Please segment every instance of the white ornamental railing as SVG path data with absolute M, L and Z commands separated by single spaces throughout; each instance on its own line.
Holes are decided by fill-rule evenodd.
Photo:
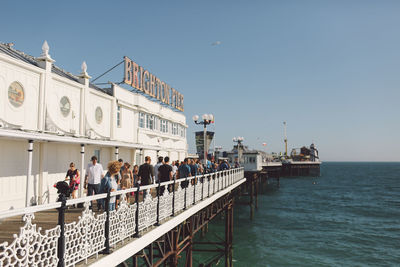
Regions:
M 138 236 L 149 227 L 162 224 L 164 220 L 191 206 L 244 179 L 244 168 L 236 168 L 197 176 L 178 179 L 153 185 L 141 186 L 119 191 L 106 193 L 83 198 L 67 200 L 64 195 L 60 194 L 59 202 L 14 210 L 5 211 L 0 213 L 0 220 L 22 215 L 26 225 L 20 228 L 20 233 L 12 235 L 14 239 L 10 245 L 6 242 L 0 243 L 0 267 L 7 266 L 72 266 L 84 260 L 86 264 L 89 257 L 96 256 L 100 253 L 110 253 L 109 249 L 117 244 Z M 58 210 L 58 222 L 55 228 L 47 230 L 43 233 L 32 221 L 35 213 L 54 210 Z M 69 206 L 83 204 L 84 209 L 78 219 L 71 223 L 65 223 L 65 214 Z M 109 211 L 109 198 L 120 195 L 119 204 L 117 210 Z M 89 208 L 92 201 L 102 201 L 106 210 L 95 212 Z M 135 193 L 135 200 L 132 205 L 127 201 L 126 196 Z M 162 194 L 158 194 L 162 188 L 166 188 Z M 142 193 L 144 198 L 140 200 Z

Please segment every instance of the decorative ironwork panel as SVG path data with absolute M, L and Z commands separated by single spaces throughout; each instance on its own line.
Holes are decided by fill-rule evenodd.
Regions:
M 183 209 L 184 207 L 184 191 L 179 184 L 177 191 L 175 191 L 175 199 L 174 212 L 177 212 Z
M 22 217 L 26 224 L 22 228 L 21 226 L 19 235 L 14 234 L 14 240 L 9 246 L 7 242 L 0 244 L 0 266 L 57 266 L 58 262 L 57 253 L 57 242 L 60 235 L 60 226 L 45 231 L 44 235 L 41 234 L 41 226 L 36 231 L 36 224 L 32 224 L 32 220 L 34 219 L 34 214 L 26 214 Z
M 172 206 L 173 194 L 169 192 L 167 188 L 166 188 L 162 196 L 160 196 L 160 204 L 159 208 L 160 210 L 159 219 L 160 221 L 172 215 Z
M 198 182 L 195 187 L 195 202 L 197 202 L 201 200 L 202 188 L 202 186 L 201 179 L 198 179 Z
M 210 176 L 209 185 L 209 190 L 210 190 L 209 194 L 210 196 L 213 195 L 214 189 L 214 180 L 212 175 Z
M 189 181 L 188 187 L 186 189 L 186 207 L 188 207 L 192 205 L 193 205 L 193 201 L 194 189 L 192 183 L 191 185 L 191 181 Z
M 78 222 L 73 222 L 69 224 L 65 224 L 65 262 L 66 266 L 71 266 L 80 261 L 85 259 L 87 263 L 87 258 L 95 254 L 97 256 L 100 251 L 104 249 L 105 237 L 105 226 L 106 214 L 105 212 L 96 216 L 89 208 L 89 202 L 84 202 L 84 209 L 81 216 L 79 216 Z
M 157 197 L 153 198 L 150 193 L 150 190 L 147 190 L 146 193 L 146 197 L 145 197 L 143 202 L 139 203 L 139 228 L 138 226 L 139 231 L 140 231 L 156 223 L 157 217 Z
M 135 233 L 135 229 L 136 225 L 135 223 L 136 207 L 137 207 L 136 203 L 129 205 L 126 200 L 126 196 L 121 194 L 121 200 L 118 207 L 118 210 L 114 210 L 110 212 L 110 230 L 109 234 L 110 238 L 110 246 L 114 246 L 117 243 L 121 241 L 123 243 L 125 239 L 131 236 Z
M 209 184 L 208 177 L 204 177 L 203 184 L 204 182 L 203 189 L 203 199 L 207 197 L 208 197 L 208 190 Z

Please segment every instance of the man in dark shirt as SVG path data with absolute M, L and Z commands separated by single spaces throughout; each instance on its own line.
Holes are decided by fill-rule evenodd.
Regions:
M 191 170 L 188 164 L 188 160 L 189 159 L 185 158 L 183 164 L 182 163 L 178 170 L 179 178 L 183 178 L 190 177 L 191 175 Z M 187 187 L 188 183 L 188 182 L 183 181 L 185 182 L 181 182 L 181 187 L 183 188 Z
M 158 170 L 158 178 L 160 182 L 164 182 L 172 180 L 172 167 L 173 166 L 169 165 L 169 157 L 165 157 L 164 160 L 164 164 L 159 167 Z M 160 195 L 162 195 L 164 193 L 165 187 L 166 186 L 162 186 L 160 189 Z
M 151 163 L 151 158 L 148 156 L 146 156 L 145 159 L 145 163 L 143 164 L 139 167 L 138 178 L 140 181 L 140 185 L 145 186 L 143 185 L 148 185 L 152 183 L 152 179 L 154 175 L 154 173 L 153 166 L 149 163 Z
M 193 159 L 191 160 L 190 161 L 190 165 L 189 165 L 191 172 L 191 176 L 196 176 L 198 174 L 197 169 L 198 169 L 196 163 L 195 165 L 195 161 Z
M 220 170 L 228 170 L 229 168 L 229 166 L 226 160 L 224 160 L 220 165 Z

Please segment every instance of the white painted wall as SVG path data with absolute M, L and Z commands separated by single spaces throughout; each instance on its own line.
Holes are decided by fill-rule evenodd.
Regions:
M 40 72 L 34 72 L 29 68 L 25 68 L 19 64 L 18 65 L 5 61 L 0 57 L 0 120 L 10 124 L 19 126 L 24 129 L 35 130 L 37 129 L 38 112 L 38 101 L 40 77 Z M 10 84 L 15 81 L 19 82 L 22 86 L 24 90 L 24 101 L 21 107 L 15 107 L 8 101 L 8 89 Z
M 60 79 L 52 79 L 51 85 L 46 91 L 46 109 L 48 118 L 46 119 L 51 119 L 54 124 L 64 132 L 73 133 L 79 133 L 79 125 L 80 107 L 81 101 L 80 96 L 83 85 L 77 87 L 78 83 L 74 86 L 68 83 L 60 81 Z M 60 111 L 60 102 L 63 97 L 67 97 L 70 101 L 71 109 L 69 113 L 66 118 Z
M 187 140 L 183 137 L 139 128 L 138 122 L 139 112 L 143 112 L 155 115 L 163 119 L 186 126 L 186 118 L 182 112 L 178 112 L 149 99 L 142 95 L 127 90 L 116 85 L 113 86 L 114 96 L 89 88 L 87 76 L 79 76 L 79 83 L 51 72 L 51 62 L 43 62 L 42 67 L 37 67 L 4 54 L 0 52 L 0 136 L 3 131 L 15 131 L 15 138 L 10 139 L 0 138 L 0 210 L 23 207 L 25 203 L 26 180 L 28 160 L 28 140 L 18 137 L 22 129 L 46 138 L 40 129 L 41 122 L 46 134 L 52 134 L 52 139 L 66 135 L 82 138 L 85 148 L 85 167 L 96 150 L 100 150 L 100 162 L 106 171 L 108 161 L 115 160 L 115 147 L 114 143 L 119 142 L 119 157 L 134 164 L 143 164 L 143 160 L 137 161 L 141 146 L 145 147 L 141 157 L 150 156 L 155 165 L 158 149 L 161 156 L 170 156 L 171 160 L 183 160 L 187 153 Z M 56 190 L 53 186 L 57 181 L 63 180 L 70 163 L 74 162 L 77 168 L 81 168 L 80 144 L 73 144 L 61 142 L 34 142 L 32 177 L 30 181 L 30 195 L 34 201 L 53 202 L 57 199 Z M 8 86 L 15 81 L 19 82 L 24 88 L 24 103 L 19 108 L 13 107 L 8 99 Z M 69 98 L 71 110 L 67 117 L 63 116 L 60 110 L 60 99 L 65 96 Z M 117 127 L 116 120 L 117 105 L 121 105 L 121 127 Z M 100 123 L 96 122 L 95 111 L 97 107 L 101 107 L 103 117 Z M 85 140 L 89 141 L 98 140 L 106 141 L 106 145 L 85 144 Z

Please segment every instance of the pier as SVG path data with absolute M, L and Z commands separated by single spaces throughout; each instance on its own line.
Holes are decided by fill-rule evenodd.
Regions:
M 224 213 L 225 223 L 225 240 L 221 243 L 224 248 L 222 254 L 225 258 L 225 266 L 232 266 L 233 214 L 235 196 L 240 194 L 242 186 L 246 181 L 243 168 L 238 168 L 192 177 L 184 178 L 166 182 L 81 198 L 68 200 L 60 193 L 59 202 L 0 212 L 0 230 L 1 234 L 0 247 L 0 266 L 110 266 L 125 265 L 128 260 L 133 262 L 133 266 L 177 266 L 183 262 L 185 266 L 193 266 L 192 256 L 195 251 L 209 251 L 208 244 L 194 242 L 193 236 L 201 230 L 205 235 L 208 223 L 219 214 Z M 103 201 L 107 204 L 113 196 L 120 195 L 120 202 L 116 210 L 99 211 L 90 209 L 90 202 Z M 83 204 L 84 208 L 72 208 L 72 205 Z M 162 187 L 166 188 L 161 196 L 157 194 Z M 135 197 L 127 200 L 126 196 L 134 193 Z M 212 262 L 203 266 L 212 266 Z

